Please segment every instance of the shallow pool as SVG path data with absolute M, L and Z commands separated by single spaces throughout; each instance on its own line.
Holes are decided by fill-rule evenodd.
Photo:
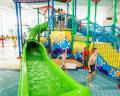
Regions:
M 0 70 L 0 96 L 17 96 L 18 94 L 18 90 L 19 76 L 19 70 L 9 70 L 3 69 L 5 70 L 1 69 Z

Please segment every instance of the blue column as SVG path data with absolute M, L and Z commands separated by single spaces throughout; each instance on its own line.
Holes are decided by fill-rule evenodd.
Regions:
M 50 0 L 48 0 L 48 31 L 49 33 L 47 34 L 48 36 L 48 41 L 49 53 L 51 49 L 50 44 L 51 46 L 50 42 L 50 9 L 49 7 L 50 5 Z
M 52 0 L 52 13 L 53 25 L 53 31 L 54 29 L 54 20 L 55 16 L 54 11 L 54 0 Z
M 50 1 L 48 1 L 48 30 L 50 26 L 49 27 L 50 21 L 50 10 L 49 5 L 50 7 Z
M 74 9 L 75 11 L 74 10 L 75 14 L 74 12 L 75 16 L 75 33 L 76 35 L 77 27 L 76 17 L 77 15 L 77 0 L 73 1 L 75 2 L 74 5 L 75 3 L 74 7 L 75 7 Z
M 21 9 L 20 4 L 21 3 L 17 2 L 15 4 L 16 8 L 16 12 L 17 22 L 17 33 L 18 41 L 18 45 L 19 57 L 21 57 L 21 49 L 22 51 L 21 47 L 22 43 L 21 45 L 21 30 L 22 32 L 21 27 L 21 20 L 20 22 L 21 18 L 20 20 L 21 16 L 20 18 L 21 12 L 19 11 L 21 11 L 20 7 Z
M 69 2 L 67 2 L 67 17 L 69 13 Z
M 21 53 L 23 51 L 22 38 L 22 20 L 21 7 L 21 3 L 19 3 L 19 7 L 20 17 L 20 38 L 21 44 L 20 42 L 21 46 Z

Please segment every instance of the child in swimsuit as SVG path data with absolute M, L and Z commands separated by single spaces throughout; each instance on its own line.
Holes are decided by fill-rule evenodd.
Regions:
M 67 50 L 63 50 L 62 54 L 59 56 L 58 55 L 58 60 L 61 56 L 62 58 L 62 63 L 61 68 L 65 70 L 66 70 L 66 65 L 65 67 L 67 55 Z
M 95 74 L 95 68 L 97 56 L 98 52 L 97 48 L 93 48 L 92 51 L 92 55 L 90 57 L 88 64 L 89 74 L 87 78 L 88 82 L 88 84 L 91 88 L 92 87 L 91 80 L 92 78 Z

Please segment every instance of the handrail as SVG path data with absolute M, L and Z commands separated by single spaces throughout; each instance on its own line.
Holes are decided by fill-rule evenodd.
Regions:
M 113 35 L 111 32 L 113 30 L 109 31 L 104 28 L 106 27 L 113 27 L 113 25 L 111 26 L 100 26 L 100 25 L 93 22 L 90 22 L 90 30 L 94 32 L 95 30 L 94 29 L 96 28 L 96 32 L 94 33 L 99 33 L 99 36 L 103 36 L 101 37 L 105 38 L 103 37 L 107 38 L 107 42 L 112 43 L 116 44 L 114 45 L 116 46 L 120 46 L 120 39 L 118 37 L 114 36 Z M 81 23 L 82 21 L 82 24 L 87 24 L 87 22 L 84 23 L 85 20 L 86 22 L 86 17 L 85 19 L 79 20 L 78 19 L 77 23 Z M 116 26 L 115 28 L 119 31 L 118 34 L 120 32 L 120 28 Z M 112 29 L 113 28 L 111 28 L 111 29 Z

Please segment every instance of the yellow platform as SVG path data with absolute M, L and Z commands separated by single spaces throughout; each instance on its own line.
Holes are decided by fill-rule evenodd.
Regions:
M 112 67 L 120 68 L 120 52 L 119 54 L 115 48 L 114 50 L 110 43 L 95 43 L 95 47 L 98 48 L 99 53 L 109 65 L 114 66 Z M 92 46 L 92 45 L 91 44 L 91 46 Z

